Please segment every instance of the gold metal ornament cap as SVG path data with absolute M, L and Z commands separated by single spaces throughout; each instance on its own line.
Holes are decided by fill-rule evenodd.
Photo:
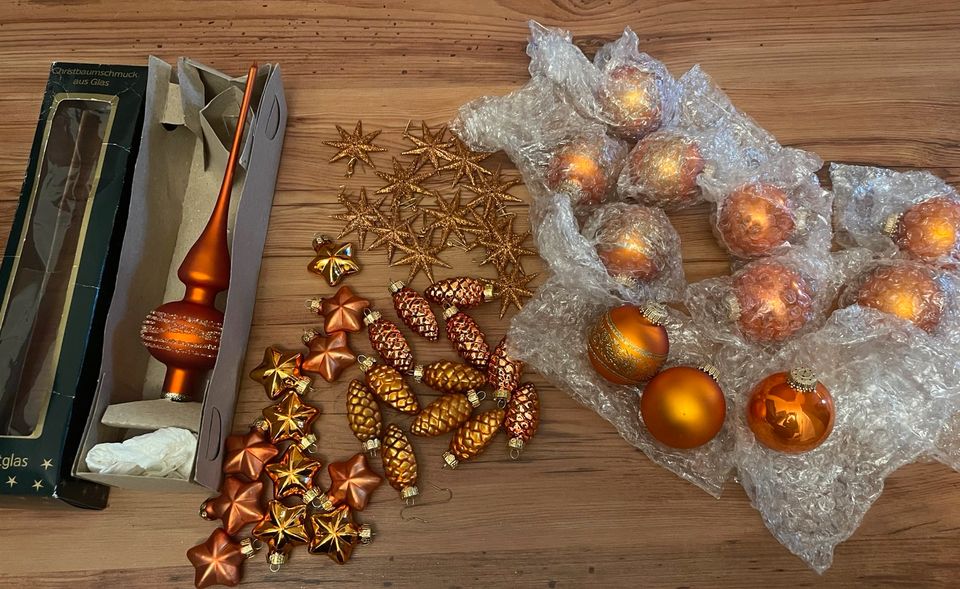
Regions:
M 323 245 L 328 243 L 332 243 L 332 239 L 324 234 L 320 233 L 316 233 L 313 238 L 313 248 L 318 251 Z
M 365 373 L 375 365 L 376 361 L 372 358 L 365 355 L 360 355 L 356 358 L 361 371 Z
M 416 382 L 421 382 L 424 374 L 424 365 L 416 365 L 413 370 L 408 374 L 413 377 Z
M 509 439 L 508 443 L 508 447 L 515 450 L 519 451 L 523 449 L 524 443 L 523 439 L 514 437 Z
M 372 527 L 368 524 L 364 524 L 360 526 L 359 534 L 358 535 L 361 543 L 365 544 L 369 544 L 373 539 L 373 531 Z
M 498 389 L 493 393 L 492 398 L 496 403 L 499 407 L 504 408 L 508 403 L 511 396 L 511 391 L 504 389 Z
M 203 520 L 211 521 L 211 518 L 207 512 L 206 508 L 210 500 L 209 499 L 202 502 L 199 509 L 199 515 Z
M 405 501 L 413 498 L 419 495 L 419 490 L 415 485 L 411 485 L 403 488 L 401 492 L 401 498 Z
M 444 309 L 443 313 L 443 317 L 445 320 L 448 319 L 459 312 L 459 309 L 454 305 L 447 305 Z
M 303 436 L 297 444 L 302 450 L 307 450 L 311 446 L 315 444 L 317 440 L 317 436 L 311 433 Z
M 485 282 L 482 296 L 485 301 L 490 301 L 494 299 L 496 295 L 494 288 L 494 284 L 491 282 Z
M 299 377 L 295 379 L 290 387 L 291 389 L 301 395 L 307 392 L 311 385 L 313 381 L 308 377 Z
M 311 503 L 321 495 L 321 492 L 319 488 L 313 487 L 302 494 L 302 499 L 304 503 Z
M 380 319 L 383 315 L 378 311 L 371 310 L 368 308 L 364 309 L 362 314 L 363 318 L 363 322 L 365 326 L 368 326 Z
M 305 300 L 305 307 L 310 311 L 314 313 L 319 315 L 321 312 L 323 299 L 319 297 L 313 297 Z
M 269 429 L 269 425 L 265 418 L 259 417 L 252 423 L 251 428 L 261 432 L 267 432 Z
M 663 325 L 668 316 L 666 307 L 660 303 L 654 302 L 647 302 L 641 309 L 641 314 L 652 323 L 659 325 Z
M 812 369 L 804 367 L 798 367 L 791 370 L 788 374 L 787 383 L 790 387 L 803 392 L 811 392 L 815 390 L 818 380 L 816 375 Z
M 443 452 L 442 457 L 446 466 L 452 469 L 456 469 L 459 463 L 456 457 L 450 452 Z
M 887 217 L 882 224 L 881 231 L 887 237 L 893 238 L 897 232 L 898 226 L 902 216 L 900 213 L 894 213 Z
M 302 340 L 304 344 L 307 344 L 315 338 L 323 334 L 315 329 L 305 329 L 302 334 Z
M 256 555 L 258 549 L 255 545 L 253 539 L 249 537 L 247 537 L 240 540 L 240 548 L 241 552 L 247 559 L 251 558 Z
M 469 390 L 465 395 L 469 403 L 475 408 L 479 407 L 482 401 L 485 397 L 485 395 L 482 395 L 475 390 Z
M 193 396 L 181 393 L 164 392 L 162 397 L 166 400 L 174 402 L 190 402 Z
M 278 567 L 286 563 L 287 559 L 286 555 L 281 552 L 276 551 L 270 553 L 267 560 L 271 566 L 271 570 L 273 570 L 273 566 Z
M 402 280 L 398 280 L 393 282 L 388 285 L 388 289 L 391 294 L 394 294 L 404 288 L 405 284 Z
M 362 451 L 369 453 L 374 452 L 380 448 L 381 444 L 380 440 L 377 438 L 374 438 L 367 440 L 362 443 Z
M 710 376 L 714 381 L 719 381 L 720 372 L 718 368 L 712 364 L 704 363 L 698 367 L 698 369 Z
M 328 494 L 323 493 L 318 496 L 316 501 L 311 501 L 311 504 L 325 512 L 329 512 L 334 510 L 336 506 Z

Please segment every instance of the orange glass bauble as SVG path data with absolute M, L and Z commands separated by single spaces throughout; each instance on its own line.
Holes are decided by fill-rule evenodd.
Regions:
M 608 116 L 616 134 L 629 139 L 637 139 L 655 130 L 660 126 L 662 118 L 662 96 L 660 88 L 660 81 L 656 73 L 633 65 L 622 65 L 607 72 L 602 80 L 598 98 L 603 110 Z
M 724 201 L 720 209 L 717 225 L 719 233 L 730 252 L 739 257 L 755 257 L 770 254 L 772 249 L 785 243 L 791 238 L 796 229 L 796 221 L 787 193 L 774 185 L 762 183 L 745 184 L 734 190 Z
M 679 449 L 688 449 L 700 446 L 714 438 L 723 426 L 726 410 L 725 398 L 716 378 L 716 369 L 711 366 L 700 368 L 678 366 L 661 371 L 649 381 L 643 391 L 640 403 L 641 418 L 651 435 L 666 446 Z
M 833 428 L 835 416 L 834 402 L 829 392 L 817 379 L 810 369 L 798 368 L 788 372 L 780 372 L 768 376 L 755 387 L 751 394 L 747 409 L 748 425 L 759 442 L 776 451 L 788 453 L 802 453 L 816 448 L 828 438 Z
M 704 169 L 705 164 L 698 144 L 685 136 L 671 132 L 660 131 L 646 137 L 639 142 L 628 158 L 626 170 L 633 189 L 638 193 L 640 201 L 647 205 L 665 208 L 681 208 L 695 203 L 699 199 L 701 192 L 696 180 Z
M 654 377 L 665 361 L 670 348 L 667 333 L 661 323 L 666 319 L 666 310 L 661 304 L 649 303 L 642 308 L 629 304 L 614 308 L 602 315 L 590 333 L 588 341 L 588 355 L 595 370 L 605 379 L 616 384 L 635 385 Z
M 905 211 L 902 215 L 893 217 L 888 221 L 884 229 L 893 239 L 902 252 L 913 258 L 925 261 L 934 262 L 945 259 L 955 261 L 960 257 L 960 201 L 946 196 L 939 196 L 914 205 Z
M 603 139 L 578 139 L 560 148 L 550 161 L 547 173 L 546 184 L 552 190 L 565 193 L 571 196 L 577 204 L 597 204 L 603 201 L 610 186 L 602 155 L 603 149 Z
M 946 301 L 945 296 L 932 271 L 924 267 L 907 262 L 903 262 L 891 265 L 881 265 L 869 272 L 856 293 L 855 302 L 863 306 L 870 307 L 912 322 L 922 329 L 931 331 L 939 324 Z
M 601 261 L 610 275 L 624 281 L 648 281 L 657 277 L 668 265 L 670 252 L 666 251 L 666 244 L 663 238 L 663 230 L 653 209 L 640 206 L 636 206 L 622 211 L 622 214 L 610 214 L 603 219 L 595 234 L 595 248 Z
M 796 270 L 780 262 L 772 260 L 760 260 L 750 264 L 737 274 L 733 281 L 733 291 L 730 299 L 731 313 L 743 334 L 756 341 L 765 342 L 780 342 L 799 332 L 814 316 L 814 292 L 805 278 Z

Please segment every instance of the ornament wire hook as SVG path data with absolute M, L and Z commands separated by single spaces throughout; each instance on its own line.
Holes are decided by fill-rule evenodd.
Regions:
M 453 498 L 453 492 L 450 488 L 440 487 L 432 483 L 429 485 L 438 491 L 447 493 L 447 498 L 440 500 L 414 504 L 408 504 L 401 508 L 400 513 L 401 520 L 406 521 L 418 521 L 422 523 L 430 523 L 430 521 L 421 517 L 414 515 L 413 516 L 405 515 L 405 512 L 416 508 L 449 503 Z

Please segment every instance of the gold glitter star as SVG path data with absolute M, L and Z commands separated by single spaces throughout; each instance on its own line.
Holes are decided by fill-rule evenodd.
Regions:
M 467 186 L 468 190 L 474 192 L 477 196 L 465 206 L 472 208 L 482 208 L 486 216 L 495 210 L 497 214 L 502 215 L 506 213 L 505 203 L 510 202 L 523 202 L 520 198 L 508 192 L 522 181 L 518 178 L 502 178 L 500 166 L 488 177 L 482 177 L 474 184 Z
M 340 136 L 340 141 L 324 141 L 323 143 L 339 150 L 328 162 L 333 163 L 341 159 L 348 158 L 345 176 L 349 177 L 353 175 L 356 162 L 359 161 L 374 168 L 376 167 L 370 159 L 369 154 L 377 152 L 386 152 L 385 148 L 373 144 L 373 140 L 380 134 L 380 130 L 364 134 L 362 128 L 362 121 L 358 121 L 353 134 L 349 133 L 337 124 L 336 128 Z
M 424 232 L 440 229 L 440 243 L 445 246 L 449 245 L 449 237 L 453 234 L 463 246 L 467 248 L 467 242 L 464 232 L 478 229 L 477 225 L 467 218 L 467 209 L 461 206 L 461 190 L 459 187 L 451 200 L 445 200 L 439 194 L 435 199 L 437 205 L 433 208 L 424 208 Z M 433 217 L 432 223 L 427 217 Z
M 467 245 L 466 251 L 470 251 L 481 245 L 481 241 L 485 239 L 489 239 L 491 235 L 500 230 L 515 214 L 509 213 L 504 216 L 497 215 L 490 212 L 477 209 L 467 209 L 474 223 L 474 227 L 469 229 L 464 230 L 474 236 L 474 241 Z
M 461 139 L 455 137 L 453 148 L 449 153 L 451 161 L 437 169 L 441 172 L 450 170 L 455 172 L 453 185 L 460 183 L 465 177 L 470 185 L 474 185 L 479 177 L 492 174 L 479 163 L 490 157 L 493 153 L 471 151 Z
M 319 235 L 314 238 L 314 248 L 317 254 L 315 258 L 308 264 L 308 269 L 312 272 L 324 277 L 331 287 L 335 286 L 346 276 L 359 272 L 360 268 L 353 258 L 353 243 L 336 244 L 326 236 Z
M 523 243 L 530 237 L 530 232 L 518 233 L 513 231 L 514 218 L 510 218 L 500 228 L 480 237 L 479 241 L 486 249 L 487 257 L 481 261 L 480 265 L 490 263 L 501 272 L 510 265 L 521 266 L 520 258 L 527 255 L 537 255 L 534 250 L 524 247 Z
M 422 183 L 436 173 L 435 171 L 421 171 L 422 165 L 417 162 L 411 162 L 410 167 L 406 167 L 394 157 L 393 162 L 393 174 L 377 171 L 376 174 L 388 184 L 376 191 L 376 194 L 392 194 L 392 206 L 406 207 L 415 206 L 419 203 L 420 195 L 435 196 L 434 192 L 423 187 Z
M 414 236 L 412 225 L 420 213 L 415 211 L 411 216 L 404 218 L 400 207 L 391 207 L 389 219 L 378 208 L 378 221 L 376 226 L 371 229 L 378 237 L 369 245 L 368 250 L 372 250 L 382 247 L 386 248 L 388 262 L 392 263 L 394 255 L 395 248 L 408 243 Z
M 378 208 L 384 201 L 386 197 L 375 203 L 368 202 L 366 187 L 361 187 L 357 201 L 350 200 L 346 194 L 345 188 L 341 186 L 338 196 L 338 201 L 347 209 L 347 213 L 340 213 L 333 216 L 336 220 L 346 222 L 336 239 L 340 239 L 351 233 L 356 233 L 359 246 L 362 250 L 367 232 L 374 228 L 379 220 L 377 212 Z
M 515 266 L 508 272 L 502 273 L 494 282 L 494 290 L 501 302 L 499 315 L 502 320 L 511 305 L 520 310 L 523 305 L 523 299 L 529 298 L 533 296 L 533 291 L 529 289 L 525 286 L 539 275 L 537 274 L 525 274 L 521 266 Z
M 414 147 L 402 152 L 402 155 L 416 156 L 416 162 L 419 166 L 428 160 L 436 171 L 442 165 L 441 160 L 450 161 L 452 157 L 448 149 L 454 144 L 452 140 L 444 141 L 447 130 L 446 125 L 442 126 L 438 132 L 432 133 L 425 121 L 421 121 L 421 136 L 417 137 L 409 132 L 409 121 L 403 133 L 403 137 L 412 143 Z
M 406 282 L 410 284 L 419 272 L 423 271 L 430 282 L 434 282 L 432 268 L 435 264 L 445 268 L 452 268 L 449 264 L 440 259 L 437 254 L 443 249 L 443 245 L 433 246 L 433 230 L 415 238 L 408 244 L 397 244 L 398 248 L 408 255 L 390 265 L 410 265 L 410 273 Z

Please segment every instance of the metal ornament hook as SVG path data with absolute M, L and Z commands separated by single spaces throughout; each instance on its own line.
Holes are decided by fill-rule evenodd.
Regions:
M 413 516 L 405 515 L 408 511 L 417 508 L 448 503 L 453 500 L 453 492 L 450 488 L 440 487 L 432 483 L 429 485 L 438 491 L 447 493 L 447 497 L 441 500 L 435 501 L 430 501 L 414 504 L 407 504 L 402 507 L 400 511 L 401 520 L 406 521 L 418 521 L 422 523 L 431 523 L 427 519 L 414 515 Z

